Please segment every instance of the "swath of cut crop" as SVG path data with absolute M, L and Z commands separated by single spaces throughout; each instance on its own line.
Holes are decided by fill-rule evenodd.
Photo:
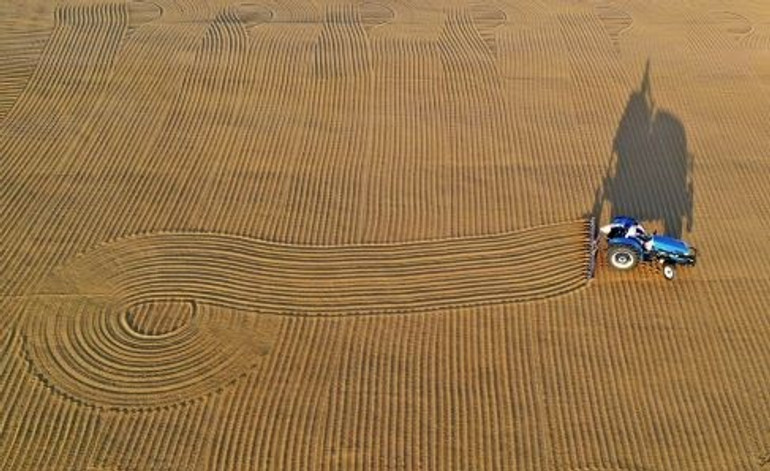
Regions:
M 0 126 L 0 459 L 2 469 L 78 469 L 108 471 L 154 469 L 522 469 L 527 470 L 770 469 L 768 374 L 768 255 L 763 239 L 770 214 L 767 187 L 768 39 L 764 0 L 699 2 L 739 13 L 752 23 L 752 31 L 736 36 L 736 17 L 716 17 L 698 2 L 532 0 L 498 5 L 510 21 L 476 13 L 481 7 L 456 3 L 444 19 L 446 4 L 407 2 L 345 6 L 292 1 L 268 4 L 157 0 L 158 5 L 67 0 L 47 20 L 58 21 L 34 72 L 0 60 L 0 83 L 7 76 L 19 94 Z M 537 302 L 489 301 L 489 306 L 459 307 L 471 283 L 502 289 L 511 264 L 556 280 L 555 270 L 518 257 L 525 241 L 499 232 L 578 217 L 602 174 L 624 110 L 650 58 L 653 110 L 680 120 L 695 160 L 696 225 L 685 237 L 703 251 L 699 266 L 670 283 L 640 267 L 633 274 L 611 272 L 603 256 L 592 288 Z M 385 298 L 389 290 L 416 287 L 414 298 L 435 302 L 432 276 L 452 303 L 418 315 L 352 315 L 327 299 L 344 291 L 348 306 Z M 571 233 L 533 228 L 528 245 L 545 264 L 580 245 Z M 615 43 L 598 3 L 618 5 L 635 19 Z M 676 202 L 676 187 L 638 174 L 663 207 Z M 223 285 L 249 298 L 237 312 L 203 296 L 232 294 Z M 30 32 L 3 11 L 9 3 L 31 13 L 35 0 L 9 0 L 0 4 L 0 22 Z M 280 295 L 294 299 L 280 318 L 258 312 Z M 434 240 L 472 234 L 512 246 L 509 252 L 459 239 Z M 8 55 L 33 61 L 33 51 L 0 40 Z M 505 291 L 519 301 L 520 280 L 512 274 Z M 403 245 L 449 251 L 443 256 L 410 252 Z M 424 262 L 432 268 L 423 280 L 408 271 Z M 670 145 L 676 136 L 655 132 L 649 140 Z M 657 153 L 641 139 L 632 146 L 646 156 Z M 353 262 L 361 259 L 381 269 L 373 275 Z M 561 259 L 565 272 L 581 265 L 572 256 Z M 316 74 L 317 51 L 323 51 L 324 75 Z M 341 289 L 366 286 L 360 299 Z M 451 248 L 462 240 L 467 260 Z M 458 277 L 443 276 L 451 263 Z M 395 303 L 413 303 L 397 293 Z
M 479 33 L 479 35 L 487 45 L 491 53 L 496 56 L 497 54 L 497 44 L 495 30 L 501 25 L 506 22 L 507 17 L 504 11 L 493 7 L 479 5 L 474 7 L 470 8 L 470 14 Z
M 366 1 L 359 6 L 359 13 L 361 18 L 361 22 L 365 27 L 370 29 L 385 24 L 394 19 L 395 15 L 394 10 L 385 4 Z
M 99 421 L 98 413 L 94 410 L 84 411 L 74 402 L 55 394 L 28 373 L 28 369 L 23 357 L 23 338 L 16 333 L 0 338 L 0 370 L 4 372 L 0 392 L 4 405 L 0 414 L 0 428 L 3 438 L 0 442 L 3 469 L 86 469 L 80 458 L 86 455 Z M 46 442 L 45 453 L 32 452 L 40 446 L 41 440 Z
M 127 21 L 125 8 L 120 5 L 96 5 L 83 6 L 60 6 L 55 13 L 56 26 L 41 56 L 39 63 L 28 84 L 0 126 L 0 179 L 13 183 L 0 187 L 0 200 L 9 203 L 3 215 L 5 222 L 0 229 L 0 243 L 9 248 L 7 258 L 18 262 L 24 245 L 9 243 L 22 237 L 35 222 L 55 211 L 60 200 L 51 200 L 68 166 L 79 156 L 77 144 L 81 136 L 88 135 L 86 124 L 97 114 L 103 91 L 109 81 L 111 71 Z M 35 265 L 26 261 L 11 266 L 0 280 L 8 291 L 19 289 L 28 280 L 26 275 Z
M 439 97 L 443 102 L 442 112 L 445 125 L 451 126 L 451 132 L 444 133 L 448 167 L 451 171 L 445 184 L 452 189 L 445 197 L 451 208 L 448 221 L 453 231 L 467 226 L 472 233 L 490 233 L 502 230 L 496 223 L 506 220 L 528 221 L 527 208 L 540 203 L 531 193 L 521 192 L 517 174 L 522 168 L 512 155 L 512 124 L 506 110 L 509 104 L 501 86 L 500 75 L 491 49 L 478 28 L 484 29 L 484 21 L 474 20 L 473 12 L 463 9 L 452 9 L 447 11 L 437 44 L 444 76 Z M 505 215 L 495 219 L 479 216 L 489 213 Z M 484 194 L 479 190 L 484 187 Z
M 730 11 L 712 11 L 709 15 L 718 27 L 723 31 L 738 38 L 750 33 L 753 29 L 751 21 L 744 16 L 738 13 Z
M 367 167 L 365 187 L 369 188 L 366 209 L 361 215 L 365 218 L 363 240 L 403 240 L 409 238 L 428 238 L 431 231 L 452 234 L 448 206 L 441 201 L 441 182 L 449 179 L 428 164 L 433 154 L 447 156 L 449 144 L 441 132 L 443 119 L 441 110 L 443 106 L 439 91 L 443 79 L 437 72 L 441 67 L 439 52 L 433 41 L 417 38 L 404 38 L 393 33 L 377 37 L 374 50 L 376 59 L 372 91 L 372 132 L 368 148 L 372 158 Z M 381 32 L 393 27 L 388 24 Z M 397 64 L 410 64 L 402 68 Z
M 304 125 L 288 132 L 278 128 L 278 135 L 286 140 L 279 152 L 289 151 L 286 168 L 298 178 L 280 178 L 284 198 L 273 200 L 284 208 L 271 205 L 271 213 L 275 210 L 285 213 L 285 217 L 276 218 L 269 237 L 280 240 L 299 240 L 308 244 L 327 243 L 331 240 L 344 243 L 360 240 L 358 233 L 361 229 L 349 215 L 364 212 L 366 188 L 361 185 L 359 176 L 366 171 L 367 158 L 370 154 L 366 146 L 372 123 L 367 117 L 367 107 L 371 93 L 371 49 L 369 39 L 358 9 L 350 7 L 329 7 L 315 33 L 311 30 L 295 36 L 299 38 L 310 32 L 307 52 L 299 51 L 301 57 L 309 51 L 312 67 L 296 89 L 290 102 L 297 99 Z
M 618 103 L 623 103 L 626 97 L 627 87 L 630 83 L 611 41 L 605 32 L 605 26 L 595 14 L 579 14 L 558 14 L 560 29 L 564 39 L 564 45 L 569 52 L 569 59 L 572 79 L 577 89 L 583 94 L 576 98 L 577 123 L 584 124 L 601 123 L 607 125 L 610 130 L 615 124 Z M 584 105 L 590 101 L 592 106 Z
M 150 1 L 134 0 L 127 4 L 129 21 L 128 24 L 128 28 L 126 33 L 126 37 L 130 37 L 136 29 L 147 23 L 157 20 L 164 14 L 164 10 L 161 5 Z
M 270 352 L 274 338 L 274 321 L 267 317 L 242 332 L 237 321 L 227 321 L 227 314 L 237 318 L 237 313 L 223 313 L 220 309 L 183 300 L 152 305 L 134 306 L 130 311 L 95 297 L 74 298 L 48 297 L 43 296 L 30 301 L 26 309 L 25 350 L 30 363 L 41 379 L 66 397 L 83 404 L 109 408 L 157 408 L 190 401 L 219 391 L 253 368 Z M 151 323 L 148 319 L 151 315 L 157 318 Z
M 78 123 L 89 116 L 97 106 L 102 88 L 109 77 L 109 72 L 127 21 L 125 8 L 118 5 L 98 5 L 60 7 L 55 11 L 56 26 L 28 87 L 0 130 L 4 136 L 2 151 L 13 156 L 12 164 L 27 156 L 16 151 L 24 150 L 47 157 L 51 149 L 63 150 L 70 140 L 60 138 L 69 133 L 78 134 Z M 23 137 L 28 133 L 38 133 L 47 136 L 46 142 L 31 142 Z M 26 170 L 31 174 L 42 163 L 51 163 L 41 158 Z M 66 162 L 57 162 L 60 166 Z
M 326 13 L 322 31 L 315 49 L 315 74 L 322 79 L 332 77 L 365 73 L 369 71 L 371 60 L 366 50 L 361 50 L 361 45 L 366 43 L 362 39 L 365 33 L 363 32 L 360 11 L 351 7 L 341 7 L 337 8 L 330 8 Z
M 520 205 L 530 212 L 528 218 L 534 225 L 567 218 L 582 211 L 580 200 L 568 196 L 589 193 L 588 182 L 593 180 L 595 173 L 589 166 L 578 164 L 574 156 L 585 154 L 591 155 L 592 151 L 586 149 L 589 142 L 596 140 L 601 145 L 605 144 L 585 125 L 584 107 L 575 102 L 589 91 L 574 78 L 571 55 L 562 53 L 568 47 L 569 39 L 563 35 L 558 18 L 540 18 L 536 28 L 513 22 L 500 27 L 498 67 L 503 78 L 502 83 L 504 93 L 511 103 L 508 120 L 514 140 L 511 153 L 515 155 L 518 165 L 510 180 L 520 194 L 524 188 L 533 196 L 528 204 Z M 601 85 L 602 93 L 607 94 L 607 86 Z M 581 133 L 574 132 L 580 126 Z
M 616 48 L 617 48 L 621 34 L 632 26 L 633 22 L 633 18 L 625 11 L 610 4 L 605 4 L 597 5 L 596 12 L 602 23 L 608 35 L 611 39 Z
M 40 288 L 43 295 L 74 295 L 85 299 L 105 297 L 130 310 L 146 302 L 168 299 L 188 299 L 234 309 L 280 314 L 323 315 L 366 314 L 415 311 L 496 302 L 518 302 L 551 297 L 577 289 L 586 283 L 588 233 L 583 220 L 491 236 L 396 244 L 329 246 L 304 246 L 279 244 L 221 234 L 195 233 L 164 233 L 138 236 L 103 245 L 75 259 L 48 278 Z
M 38 60 L 51 32 L 50 20 L 44 19 L 43 15 L 30 17 L 28 12 L 15 10 L 13 3 L 4 2 L 0 7 L 0 122 L 4 119 L 28 83 L 34 71 Z
M 130 310 L 126 312 L 125 318 L 125 322 L 129 328 L 138 333 L 146 335 L 163 335 L 174 331 L 192 322 L 195 310 L 195 304 L 190 302 L 157 301 L 159 302 L 139 304 L 135 306 Z

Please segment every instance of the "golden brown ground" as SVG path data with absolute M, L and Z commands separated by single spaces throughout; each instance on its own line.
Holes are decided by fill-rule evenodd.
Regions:
M 370 1 L 354 3 L 167 0 L 122 2 L 5 0 L 0 7 L 0 468 L 72 470 L 303 469 L 770 470 L 770 153 L 770 7 L 765 0 L 644 0 L 452 2 Z M 618 275 L 600 263 L 596 280 L 586 283 L 586 214 L 632 213 L 695 244 L 702 254 L 697 266 L 671 284 L 648 270 Z

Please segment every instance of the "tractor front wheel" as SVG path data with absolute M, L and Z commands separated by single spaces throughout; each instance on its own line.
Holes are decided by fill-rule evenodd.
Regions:
M 614 246 L 609 248 L 608 253 L 608 257 L 610 265 L 617 270 L 626 271 L 635 268 L 639 261 L 639 252 L 630 246 L 620 246 Z
M 664 276 L 666 280 L 671 281 L 676 277 L 676 269 L 674 265 L 668 263 L 663 265 L 662 271 Z

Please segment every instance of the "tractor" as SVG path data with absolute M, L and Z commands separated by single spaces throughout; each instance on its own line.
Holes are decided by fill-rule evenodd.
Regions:
M 633 269 L 641 262 L 653 264 L 660 268 L 665 279 L 672 280 L 676 277 L 676 267 L 681 266 L 692 266 L 696 264 L 697 250 L 681 240 L 672 237 L 657 235 L 657 231 L 652 234 L 648 234 L 636 219 L 625 216 L 618 216 L 613 218 L 609 224 L 600 227 L 599 231 L 606 236 L 608 247 L 607 256 L 609 264 L 614 268 L 621 271 L 629 271 Z

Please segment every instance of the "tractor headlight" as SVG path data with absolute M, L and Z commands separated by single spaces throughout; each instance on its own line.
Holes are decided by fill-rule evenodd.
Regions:
M 692 265 L 695 265 L 697 258 L 697 251 L 696 249 L 691 247 L 688 251 L 688 257 L 690 260 Z

